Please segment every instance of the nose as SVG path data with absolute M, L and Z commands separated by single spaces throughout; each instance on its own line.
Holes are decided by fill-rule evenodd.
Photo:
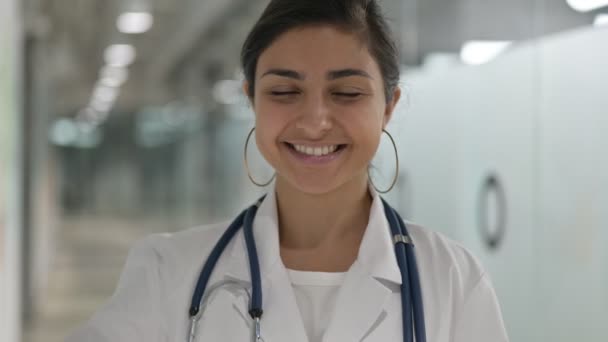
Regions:
M 296 123 L 296 128 L 303 131 L 308 138 L 313 139 L 322 138 L 332 127 L 331 109 L 323 96 L 320 93 L 319 95 L 311 96 L 307 99 L 302 108 L 302 111 Z

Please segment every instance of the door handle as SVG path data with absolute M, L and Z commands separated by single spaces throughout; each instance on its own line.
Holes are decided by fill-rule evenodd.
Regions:
M 497 174 L 491 171 L 484 179 L 481 186 L 478 197 L 477 209 L 478 213 L 478 226 L 481 237 L 487 248 L 493 251 L 497 250 L 502 242 L 506 231 L 508 208 L 507 200 L 505 190 Z M 496 221 L 492 230 L 491 228 L 492 223 L 488 222 L 488 203 L 492 195 L 495 197 L 497 206 Z

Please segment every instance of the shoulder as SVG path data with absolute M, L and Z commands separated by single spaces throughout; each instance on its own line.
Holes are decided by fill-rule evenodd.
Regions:
M 149 235 L 135 242 L 130 251 L 128 256 L 127 263 L 133 263 L 146 264 L 153 267 L 158 270 L 159 275 L 166 280 L 178 281 L 194 270 L 190 268 L 199 268 L 201 263 L 211 251 L 226 229 L 230 222 L 220 222 L 217 223 L 193 227 L 182 231 L 171 233 L 158 233 Z
M 194 227 L 180 231 L 171 233 L 158 233 L 149 235 L 135 243 L 134 248 L 141 246 L 149 247 L 160 252 L 173 252 L 178 251 L 182 253 L 196 252 L 198 255 L 201 250 L 213 247 L 228 226 L 229 222 L 221 222 L 217 223 L 209 224 Z
M 481 262 L 468 249 L 458 242 L 453 240 L 442 234 L 433 230 L 410 221 L 406 221 L 406 226 L 412 238 L 414 245 L 414 250 L 419 264 L 420 272 L 424 273 L 436 283 L 450 284 L 450 291 L 458 291 L 463 297 L 475 288 L 485 275 L 485 271 Z
M 445 313 L 452 313 L 451 317 L 450 330 L 453 335 L 453 341 L 508 341 L 500 306 L 489 275 L 485 271 L 480 261 L 464 246 L 440 233 L 410 222 L 405 222 L 413 241 L 421 278 L 425 285 L 422 290 L 425 303 L 425 309 L 432 313 L 430 317 L 438 317 Z
M 200 268 L 202 261 L 210 251 L 225 229 L 227 223 L 219 223 L 197 227 L 174 233 L 153 234 L 136 241 L 130 250 L 119 281 L 113 295 L 93 316 L 90 321 L 74 332 L 66 341 L 125 341 L 140 340 L 157 341 L 163 332 L 172 331 L 176 321 L 171 318 L 182 317 L 186 311 L 180 306 L 188 300 L 191 288 L 191 278 L 195 276 Z

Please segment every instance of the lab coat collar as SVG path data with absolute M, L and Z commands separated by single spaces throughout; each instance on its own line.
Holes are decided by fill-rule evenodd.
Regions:
M 401 285 L 401 277 L 393 246 L 389 225 L 384 213 L 384 209 L 381 197 L 373 187 L 369 184 L 369 192 L 373 198 L 368 223 L 359 250 L 357 261 L 364 272 L 377 279 L 383 279 Z M 278 214 L 274 183 L 261 205 L 255 217 L 253 230 L 259 259 L 261 273 L 264 277 L 273 273 L 274 267 L 283 266 L 280 257 Z M 242 231 L 240 231 L 236 239 L 238 243 L 233 244 L 231 252 L 232 267 L 228 270 L 231 276 L 245 281 L 250 281 L 249 274 L 248 257 Z
M 402 282 L 400 270 L 397 261 L 390 228 L 384 212 L 384 207 L 382 199 L 376 190 L 369 184 L 369 191 L 372 197 L 372 204 L 370 210 L 370 216 L 368 222 L 360 247 L 357 260 L 368 273 L 375 278 L 387 280 L 400 285 Z
M 273 185 L 258 209 L 253 224 L 253 233 L 259 260 L 261 274 L 264 277 L 272 273 L 274 267 L 282 264 L 280 260 L 278 214 L 276 202 L 276 196 Z M 232 267 L 230 275 L 249 282 L 250 280 L 248 256 L 242 228 L 236 237 L 237 243 L 233 244 L 231 252 Z
M 382 320 L 385 305 L 393 292 L 381 279 L 400 284 L 401 279 L 381 198 L 371 186 L 369 192 L 373 198 L 368 225 L 364 234 L 357 259 L 348 271 L 336 302 L 336 311 L 323 340 L 330 341 L 349 341 L 360 340 L 373 329 L 376 324 Z M 299 310 L 289 277 L 280 257 L 278 218 L 275 190 L 273 186 L 260 207 L 255 218 L 253 228 L 262 277 L 262 285 L 264 308 L 264 321 L 269 322 L 280 322 L 280 326 L 271 325 L 264 329 L 263 336 L 270 341 L 280 341 L 305 342 L 307 338 L 302 319 L 285 319 L 285 317 L 299 317 Z M 226 277 L 250 283 L 248 260 L 242 229 L 228 251 L 230 257 Z M 244 318 L 247 314 L 245 308 L 234 306 Z M 352 300 L 361 293 L 366 294 L 359 300 Z

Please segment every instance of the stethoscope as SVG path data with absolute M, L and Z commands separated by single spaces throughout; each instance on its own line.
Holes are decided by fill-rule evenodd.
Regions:
M 265 196 L 262 196 L 256 203 L 245 210 L 231 223 L 212 250 L 202 269 L 193 294 L 189 311 L 190 325 L 188 341 L 195 342 L 197 324 L 203 313 L 200 309 L 206 307 L 207 297 L 203 300 L 206 288 L 216 263 L 226 247 L 242 226 L 248 255 L 251 278 L 252 292 L 249 296 L 249 313 L 254 323 L 253 330 L 253 341 L 262 342 L 260 323 L 263 314 L 260 266 L 253 233 L 253 221 L 257 211 Z M 395 252 L 402 279 L 401 290 L 403 337 L 404 342 L 413 342 L 413 335 L 415 334 L 416 342 L 426 342 L 426 338 L 423 306 L 419 275 L 412 242 L 405 225 L 399 214 L 382 199 L 386 217 L 388 221 L 395 246 Z M 209 289 L 209 293 L 227 284 L 225 281 L 214 285 Z M 227 285 L 240 286 L 237 283 Z

